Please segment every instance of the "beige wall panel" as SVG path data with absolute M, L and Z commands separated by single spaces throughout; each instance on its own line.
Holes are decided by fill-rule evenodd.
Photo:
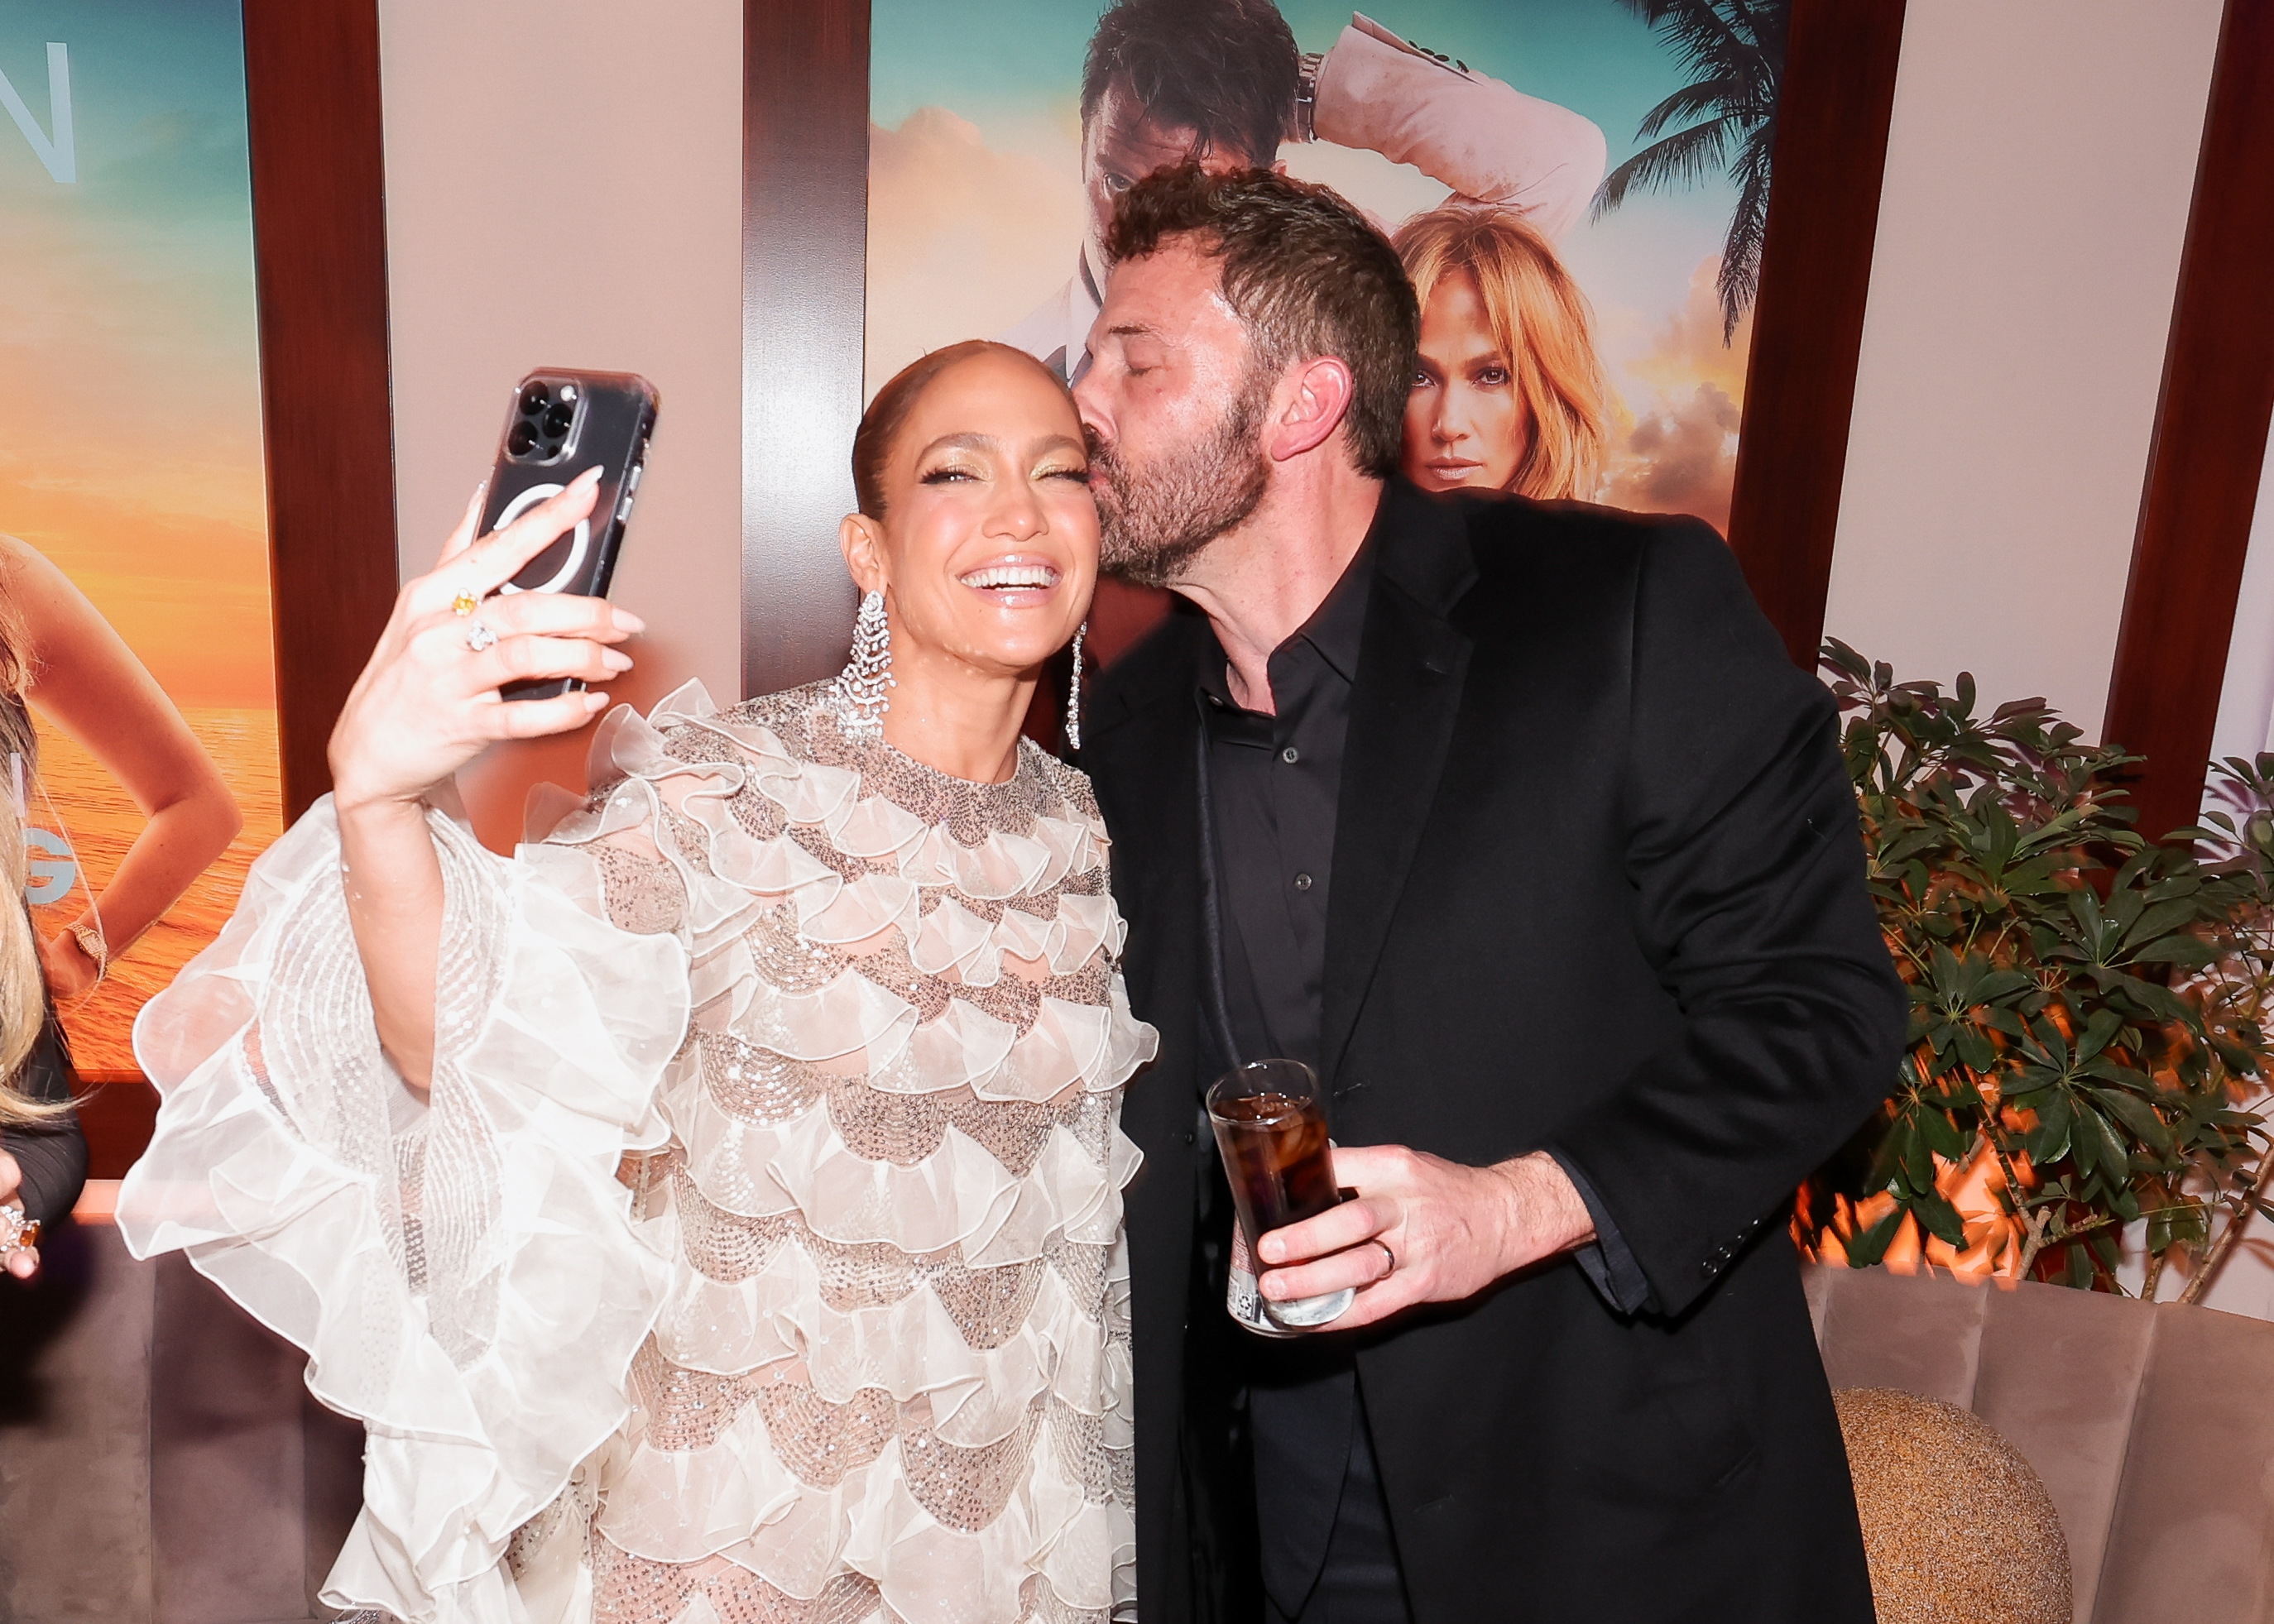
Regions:
M 663 397 L 658 432 L 612 596 L 649 622 L 635 672 L 611 691 L 644 706 L 688 677 L 699 677 L 722 704 L 734 700 L 739 670 L 742 18 L 736 0 L 556 0 L 534 7 L 440 0 L 382 0 L 381 17 L 396 468 L 402 567 L 407 575 L 425 569 L 490 465 L 511 387 L 525 372 L 545 365 L 640 372 Z M 478 827 L 493 846 L 511 839 L 526 783 L 539 778 L 581 785 L 582 737 L 485 758 L 461 777 Z
M 2042 694 L 2092 737 L 2105 705 L 2221 8 L 2214 0 L 1909 0 L 1826 617 L 1826 630 L 1913 679 L 1975 672 L 1987 703 Z

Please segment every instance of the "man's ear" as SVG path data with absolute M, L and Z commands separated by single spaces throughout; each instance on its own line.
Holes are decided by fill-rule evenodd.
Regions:
M 1275 461 L 1288 461 L 1316 448 L 1338 431 L 1347 415 L 1354 392 L 1354 380 L 1347 363 L 1338 357 L 1328 356 L 1313 358 L 1293 372 L 1281 387 L 1284 407 L 1265 434 L 1265 451 Z
M 840 521 L 840 549 L 851 577 L 862 592 L 883 590 L 889 584 L 885 567 L 881 526 L 868 515 L 855 513 L 847 515 Z

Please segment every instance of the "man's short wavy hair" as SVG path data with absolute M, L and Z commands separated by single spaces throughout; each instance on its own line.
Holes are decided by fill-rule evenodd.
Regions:
M 1417 300 L 1396 251 L 1355 207 L 1329 189 L 1260 169 L 1213 173 L 1189 162 L 1156 171 L 1121 197 L 1107 238 L 1108 252 L 1117 262 L 1145 258 L 1172 240 L 1184 238 L 1220 264 L 1224 296 L 1247 331 L 1256 369 L 1274 378 L 1293 363 L 1332 355 L 1349 365 L 1355 385 L 1344 432 L 1356 467 L 1371 477 L 1388 477 L 1398 468 L 1404 415 L 1414 371 L 1419 324 Z

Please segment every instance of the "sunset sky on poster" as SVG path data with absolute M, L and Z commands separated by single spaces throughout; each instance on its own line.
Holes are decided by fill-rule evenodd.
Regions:
M 926 348 L 1009 328 L 1061 284 L 1072 270 L 1083 225 L 1079 183 L 1079 73 L 1102 0 L 873 0 L 868 366 L 870 389 Z M 1596 309 L 1598 344 L 1618 399 L 1608 501 L 1638 508 L 1689 511 L 1726 524 L 1750 324 L 1725 346 L 1713 287 L 1735 192 L 1717 173 L 1679 192 L 1639 194 L 1607 217 L 1577 225 L 1558 247 Z M 1587 117 L 1605 132 L 1614 166 L 1640 148 L 1637 130 L 1646 111 L 1685 81 L 1682 67 L 1648 27 L 1615 0 L 1383 0 L 1367 13 L 1397 34 Z M 1379 217 L 1396 222 L 1444 200 L 1445 188 L 1371 153 L 1290 145 L 1281 154 L 1292 173 L 1332 184 Z M 1279 0 L 1301 50 L 1328 50 L 1352 16 L 1348 0 Z
M 26 539 L 71 574 L 181 704 L 273 707 L 273 678 L 241 40 L 237 4 L 204 0 L 85 0 L 0 6 L 0 67 L 44 132 L 52 133 L 46 42 L 68 45 L 79 178 L 57 184 L 11 118 L 0 115 L 0 529 Z
M 37 0 L 0 6 L 0 68 L 44 143 L 58 138 L 49 75 L 49 42 L 66 47 L 75 174 L 60 181 L 13 116 L 0 111 L 0 530 L 27 541 L 64 569 L 153 672 L 218 765 L 245 816 L 245 832 L 149 933 L 118 961 L 94 997 L 63 1011 L 81 1071 L 94 1080 L 132 1073 L 131 1023 L 142 1003 L 215 936 L 230 912 L 251 858 L 279 831 L 274 673 L 240 9 L 235 0 Z M 32 824 L 65 835 L 98 891 L 143 826 L 141 813 L 99 760 L 43 726 Z M 80 914 L 88 898 L 84 884 L 38 914 L 50 933 Z

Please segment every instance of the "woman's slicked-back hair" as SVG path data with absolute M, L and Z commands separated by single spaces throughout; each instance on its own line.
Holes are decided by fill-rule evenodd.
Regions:
M 1080 117 L 1086 127 L 1109 87 L 1119 81 L 1154 123 L 1164 129 L 1191 129 L 1202 148 L 1267 167 L 1273 162 L 1293 119 L 1299 82 L 1299 51 L 1291 29 L 1271 0 L 1118 0 L 1101 15 L 1088 47 L 1081 86 Z
M 1144 258 L 1174 239 L 1185 239 L 1219 264 L 1224 298 L 1246 328 L 1256 367 L 1275 377 L 1291 364 L 1330 356 L 1344 360 L 1355 381 L 1344 432 L 1356 465 L 1366 474 L 1384 478 L 1397 471 L 1418 335 L 1419 305 L 1396 251 L 1355 207 L 1329 189 L 1261 169 L 1212 173 L 1189 162 L 1156 171 L 1131 188 L 1118 206 L 1106 247 L 1116 262 Z
M 880 523 L 885 515 L 885 471 L 893 445 L 905 421 L 930 387 L 942 375 L 965 361 L 996 352 L 1028 364 L 1064 393 L 1065 385 L 1050 368 L 1023 350 L 990 340 L 968 340 L 930 351 L 901 369 L 878 390 L 864 412 L 854 439 L 851 462 L 858 512 Z
M 1530 425 L 1529 444 L 1507 488 L 1513 493 L 1540 500 L 1595 500 L 1608 439 L 1606 390 L 1587 301 L 1546 239 L 1513 211 L 1469 205 L 1450 205 L 1410 220 L 1393 239 L 1422 305 L 1446 278 L 1465 274 L 1472 279 Z

